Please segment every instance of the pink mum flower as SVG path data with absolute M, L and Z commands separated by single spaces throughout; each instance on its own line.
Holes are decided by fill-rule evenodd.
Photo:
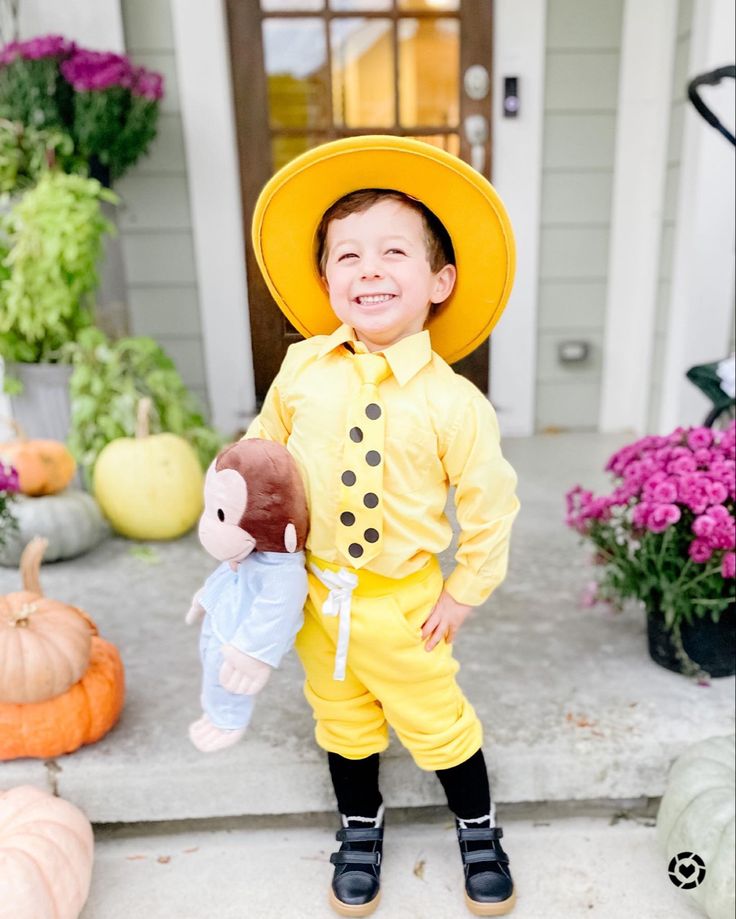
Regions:
M 690 545 L 688 551 L 689 557 L 694 561 L 698 563 L 703 563 L 708 561 L 712 557 L 713 550 L 708 544 L 701 540 L 695 539 Z
M 668 479 L 657 484 L 652 491 L 652 498 L 655 503 L 671 505 L 677 500 L 678 492 L 676 485 L 672 479 Z
M 678 506 L 674 504 L 660 504 L 654 507 L 654 508 L 649 516 L 647 526 L 650 531 L 656 533 L 661 533 L 673 524 L 678 522 L 681 516 L 681 512 Z
M 687 506 L 696 514 L 700 514 L 704 513 L 709 504 L 708 487 L 710 483 L 710 479 L 704 474 L 699 472 L 685 474 L 679 481 L 679 500 Z
M 647 528 L 649 523 L 649 518 L 655 506 L 647 502 L 642 501 L 633 508 L 632 521 L 634 526 L 641 529 Z
M 708 448 L 698 448 L 692 453 L 697 464 L 707 469 L 712 463 L 716 454 Z
M 695 458 L 689 453 L 686 455 L 681 455 L 669 461 L 666 468 L 669 473 L 675 475 L 684 475 L 697 470 L 697 464 Z
M 709 447 L 713 441 L 713 432 L 708 427 L 699 427 L 691 430 L 687 436 L 687 442 L 692 451 L 696 451 L 700 449 Z
M 710 503 L 716 505 L 720 505 L 728 499 L 728 489 L 721 481 L 709 481 L 705 487 Z
M 0 491 L 11 492 L 19 492 L 19 476 L 17 470 L 11 465 L 6 465 L 0 461 Z
M 729 579 L 736 578 L 736 552 L 727 552 L 722 559 L 721 572 L 723 577 Z

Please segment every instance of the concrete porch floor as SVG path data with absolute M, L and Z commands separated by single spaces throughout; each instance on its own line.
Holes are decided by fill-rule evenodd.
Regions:
M 520 857 L 528 903 L 517 915 L 548 917 L 689 916 L 689 906 L 675 913 L 666 873 L 654 893 L 645 876 L 632 888 L 651 898 L 651 908 L 633 909 L 617 898 L 638 870 L 638 844 L 658 860 L 652 825 L 632 824 L 632 848 L 605 831 L 610 820 L 583 815 L 581 825 L 564 808 L 575 802 L 649 802 L 663 793 L 670 762 L 692 742 L 734 730 L 734 678 L 721 678 L 704 687 L 659 667 L 648 658 L 644 613 L 632 608 L 619 615 L 579 607 L 579 596 L 590 575 L 588 552 L 564 526 L 564 491 L 578 482 L 594 489 L 605 488 L 604 460 L 629 437 L 576 434 L 506 440 L 504 451 L 519 473 L 522 510 L 515 528 L 510 568 L 506 582 L 463 628 L 456 643 L 460 680 L 486 727 L 485 749 L 501 823 L 519 820 L 519 833 L 507 831 L 509 851 Z M 84 607 L 97 622 L 101 634 L 119 647 L 127 670 L 127 703 L 118 726 L 99 743 L 53 761 L 21 760 L 0 764 L 0 788 L 28 782 L 50 788 L 81 807 L 95 824 L 146 822 L 146 828 L 129 828 L 135 846 L 100 830 L 95 886 L 84 919 L 113 919 L 122 914 L 123 888 L 139 876 L 138 896 L 154 882 L 163 899 L 124 911 L 135 917 L 235 916 L 238 912 L 259 917 L 328 915 L 314 864 L 329 854 L 330 836 L 294 826 L 216 829 L 217 818 L 326 813 L 335 808 L 323 755 L 313 742 L 311 716 L 301 692 L 301 669 L 293 652 L 263 692 L 247 737 L 229 751 L 203 756 L 188 742 L 187 725 L 199 715 L 197 634 L 182 621 L 191 596 L 215 565 L 192 535 L 176 542 L 144 548 L 115 537 L 80 559 L 44 566 L 41 579 L 46 594 Z M 389 809 L 441 805 L 443 795 L 434 775 L 419 772 L 395 740 L 382 761 L 382 790 Z M 438 871 L 428 900 L 386 898 L 383 916 L 464 915 L 458 878 L 449 882 L 451 846 L 444 831 L 427 842 Z M 311 879 L 318 905 L 292 910 L 273 890 L 270 910 L 250 909 L 246 891 L 268 873 L 268 853 L 283 845 L 294 873 L 293 890 L 301 889 L 301 874 Z M 216 851 L 242 898 L 227 896 L 229 906 L 202 913 L 184 858 L 179 876 L 152 856 L 199 846 L 204 888 L 221 876 Z M 566 883 L 554 879 L 565 868 L 605 897 L 598 910 L 582 901 L 573 909 Z M 547 837 L 533 824 L 538 812 L 532 810 L 526 827 L 513 806 L 546 808 L 556 801 L 564 810 Z M 451 883 L 458 912 L 419 909 L 416 902 L 442 903 L 441 885 Z M 403 871 L 413 883 L 409 861 L 419 844 L 413 841 L 391 872 Z M 19 589 L 18 572 L 0 570 L 1 592 Z M 154 821 L 192 820 L 205 823 L 172 825 L 165 846 Z M 396 831 L 398 840 L 415 840 L 419 825 L 411 819 Z M 179 907 L 167 912 L 166 889 L 180 890 Z M 612 881 L 600 875 L 615 851 L 624 860 L 611 863 Z M 571 853 L 571 862 L 548 857 L 549 849 Z M 144 846 L 148 863 L 130 860 Z M 446 572 L 452 566 L 452 549 L 442 561 Z M 550 901 L 537 885 L 558 891 Z

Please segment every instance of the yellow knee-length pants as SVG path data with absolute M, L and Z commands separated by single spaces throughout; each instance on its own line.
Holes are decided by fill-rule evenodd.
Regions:
M 341 680 L 333 678 L 340 625 L 339 617 L 322 611 L 330 590 L 310 571 L 304 626 L 297 637 L 296 648 L 305 670 L 305 695 L 314 712 L 316 741 L 324 749 L 350 759 L 359 759 L 387 749 L 389 724 L 422 770 L 448 769 L 467 760 L 482 746 L 482 727 L 471 704 L 466 700 L 455 679 L 459 666 L 452 656 L 452 648 L 443 640 L 430 652 L 426 652 L 420 629 L 440 595 L 444 582 L 438 561 L 434 557 L 423 569 L 399 581 L 364 571 L 346 570 L 358 580 L 350 599 L 350 630 L 345 677 Z M 336 572 L 340 567 L 312 557 L 309 561 L 323 572 Z

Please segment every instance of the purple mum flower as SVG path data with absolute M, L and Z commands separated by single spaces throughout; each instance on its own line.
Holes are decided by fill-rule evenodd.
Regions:
M 73 87 L 77 92 L 92 91 L 100 91 L 115 86 L 130 88 L 133 81 L 133 72 L 129 59 L 123 56 L 112 53 L 83 50 L 79 50 L 68 60 L 61 65 L 61 70 L 64 77 Z

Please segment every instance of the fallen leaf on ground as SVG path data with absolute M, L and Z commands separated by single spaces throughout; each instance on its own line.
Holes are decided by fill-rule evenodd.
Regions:
M 137 545 L 130 548 L 129 551 L 132 556 L 140 560 L 149 564 L 154 564 L 159 562 L 160 560 L 158 553 L 152 547 L 145 545 Z
M 414 867 L 413 872 L 415 876 L 422 880 L 424 879 L 424 870 L 426 862 L 422 858 L 416 862 Z

